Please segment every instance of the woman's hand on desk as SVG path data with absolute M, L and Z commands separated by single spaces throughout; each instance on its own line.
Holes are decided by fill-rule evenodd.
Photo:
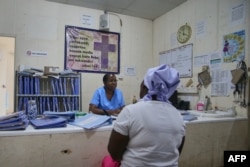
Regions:
M 100 109 L 96 106 L 94 105 L 90 105 L 89 110 L 90 111 L 94 113 L 94 114 L 107 115 L 112 115 L 116 116 L 120 113 L 122 109 L 118 108 L 120 109 L 110 110 L 106 110 Z
M 121 109 L 118 109 L 114 110 L 106 110 L 106 111 L 109 115 L 118 116 L 118 115 L 121 111 Z

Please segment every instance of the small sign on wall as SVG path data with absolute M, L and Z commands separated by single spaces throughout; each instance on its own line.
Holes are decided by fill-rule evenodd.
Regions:
M 131 76 L 135 76 L 136 74 L 136 68 L 134 67 L 126 67 L 125 70 L 125 75 Z
M 89 28 L 93 28 L 94 26 L 94 17 L 92 15 L 82 14 L 81 17 L 81 21 L 82 25 Z
M 31 50 L 29 50 L 26 52 L 27 56 L 37 57 L 44 56 L 48 56 L 48 53 L 47 52 L 37 51 Z

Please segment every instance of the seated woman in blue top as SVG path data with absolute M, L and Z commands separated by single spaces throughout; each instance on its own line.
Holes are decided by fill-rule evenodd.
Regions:
M 121 91 L 122 90 L 117 89 L 117 80 L 115 75 L 113 74 L 105 74 L 103 77 L 103 82 L 104 86 L 99 88 L 95 91 L 93 96 L 89 105 L 89 111 L 90 111 L 95 114 L 108 115 L 118 115 L 125 105 L 125 103 L 123 95 Z

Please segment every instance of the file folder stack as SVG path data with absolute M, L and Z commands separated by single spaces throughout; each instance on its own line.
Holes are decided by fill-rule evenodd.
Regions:
M 37 119 L 30 120 L 31 125 L 36 129 L 44 129 L 55 128 L 66 127 L 67 125 L 67 119 L 65 118 L 60 117 L 56 116 L 47 116 L 43 115 L 40 117 L 35 118 Z
M 69 122 L 69 124 L 76 126 L 81 127 L 85 129 L 93 129 L 109 125 L 113 124 L 112 123 L 112 118 L 109 116 L 104 115 L 100 115 L 89 113 L 84 116 L 80 118 L 78 118 L 73 122 Z
M 43 114 L 43 115 L 48 116 L 54 116 L 61 117 L 67 119 L 68 122 L 74 122 L 75 120 L 75 112 L 71 111 L 65 112 L 59 112 L 45 111 Z
M 80 90 L 81 84 L 81 75 L 71 70 L 66 70 L 57 75 L 59 77 L 50 77 L 49 75 L 45 76 L 33 76 L 34 70 L 29 69 L 24 71 L 17 72 L 16 76 L 17 78 L 17 95 L 16 99 L 17 103 L 17 111 L 21 111 L 25 110 L 28 116 L 29 110 L 29 101 L 33 99 L 36 103 L 37 109 L 37 115 L 42 115 L 44 111 L 62 112 L 73 111 L 79 111 L 80 107 L 81 89 Z
M 18 112 L 14 112 L 16 113 L 9 114 L 5 116 L 0 116 L 0 131 L 18 130 L 25 130 L 29 123 L 27 116 L 24 111 L 20 111 Z

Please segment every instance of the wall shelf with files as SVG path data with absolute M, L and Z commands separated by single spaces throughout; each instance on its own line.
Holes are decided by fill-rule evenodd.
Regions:
M 15 101 L 15 112 L 25 110 L 27 113 L 28 107 L 28 101 L 35 100 L 38 114 L 41 115 L 45 111 L 65 112 L 66 111 L 81 111 L 81 73 L 72 73 L 64 75 L 45 75 L 35 76 L 30 74 L 26 74 L 18 71 L 16 72 L 15 83 L 16 83 L 15 92 L 16 96 Z

